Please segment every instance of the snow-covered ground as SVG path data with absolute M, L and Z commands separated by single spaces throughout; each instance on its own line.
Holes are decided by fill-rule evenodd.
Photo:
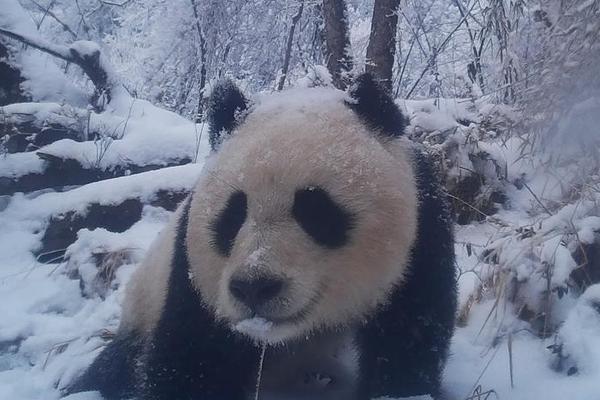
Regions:
M 495 298 L 490 298 L 472 307 L 465 327 L 457 327 L 452 344 L 450 357 L 445 372 L 445 387 L 451 399 L 461 400 L 468 399 L 480 400 L 488 399 L 531 400 L 535 399 L 554 400 L 570 398 L 575 400 L 596 400 L 600 398 L 600 313 L 597 308 L 600 301 L 600 285 L 591 286 L 580 298 L 565 296 L 561 300 L 566 320 L 559 330 L 559 335 L 571 356 L 575 358 L 579 367 L 577 372 L 570 376 L 567 371 L 555 371 L 552 367 L 556 362 L 556 356 L 549 347 L 557 343 L 555 335 L 542 340 L 531 331 L 529 324 L 516 318 L 511 305 L 503 303 L 502 298 L 497 305 Z M 465 305 L 480 279 L 477 275 L 485 272 L 474 253 L 470 257 L 463 243 L 471 243 L 475 246 L 483 246 L 492 241 L 498 232 L 486 223 L 458 228 L 456 249 L 459 265 L 463 272 L 459 281 L 461 307 Z M 521 225 L 526 225 L 525 220 L 521 220 Z
M 104 342 L 101 337 L 117 327 L 124 285 L 156 234 L 165 224 L 170 213 L 162 208 L 148 205 L 143 208 L 142 219 L 123 233 L 114 233 L 101 228 L 78 231 L 78 240 L 67 249 L 66 257 L 68 261 L 60 263 L 40 263 L 32 253 L 41 246 L 40 240 L 46 225 L 51 217 L 69 211 L 84 212 L 87 204 L 117 204 L 128 198 L 150 200 L 159 189 L 177 191 L 189 189 L 197 177 L 201 167 L 196 163 L 89 184 L 63 193 L 48 192 L 35 197 L 14 196 L 0 215 L 0 316 L 0 399 L 51 399 L 61 397 L 56 387 L 61 387 L 68 383 L 89 364 Z M 115 254 L 124 251 L 128 253 L 126 262 L 116 270 L 114 279 L 102 296 L 81 287 L 79 279 L 73 279 L 72 273 L 77 271 L 82 283 L 94 287 L 97 272 L 93 255 L 106 253 Z

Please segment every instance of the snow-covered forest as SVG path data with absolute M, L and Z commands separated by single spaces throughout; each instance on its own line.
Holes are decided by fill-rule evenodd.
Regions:
M 151 242 L 197 179 L 209 150 L 206 117 L 207 99 L 215 82 L 225 77 L 234 80 L 249 96 L 297 87 L 330 86 L 344 89 L 353 76 L 367 69 L 384 84 L 409 120 L 407 134 L 432 154 L 454 209 L 459 295 L 457 327 L 444 377 L 444 389 L 449 400 L 540 399 L 600 400 L 600 0 L 0 0 L 0 399 L 57 399 L 113 336 L 118 325 L 125 284 Z

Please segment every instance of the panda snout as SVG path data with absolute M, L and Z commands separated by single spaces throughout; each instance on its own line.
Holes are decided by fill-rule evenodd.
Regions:
M 284 287 L 284 282 L 281 278 L 261 276 L 263 277 L 233 277 L 229 284 L 229 289 L 233 297 L 254 311 L 275 298 L 281 293 Z

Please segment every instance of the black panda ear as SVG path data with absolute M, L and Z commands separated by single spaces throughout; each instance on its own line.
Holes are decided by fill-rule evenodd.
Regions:
M 348 91 L 349 99 L 346 100 L 346 104 L 357 113 L 360 118 L 371 128 L 379 132 L 380 135 L 395 138 L 401 136 L 404 132 L 406 121 L 402 113 L 388 92 L 378 84 L 372 75 L 368 73 L 364 73 L 356 78 L 354 82 L 350 87 Z
M 223 134 L 229 134 L 236 126 L 243 111 L 248 108 L 248 101 L 243 94 L 231 80 L 227 79 L 219 82 L 214 86 L 208 102 L 208 122 L 210 127 L 209 132 L 209 142 L 213 151 L 217 150 L 223 140 Z

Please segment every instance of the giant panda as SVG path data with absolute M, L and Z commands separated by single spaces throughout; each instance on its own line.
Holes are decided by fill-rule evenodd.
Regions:
M 250 102 L 229 80 L 216 86 L 210 100 L 210 142 L 212 149 L 198 183 L 151 247 L 145 259 L 128 284 L 118 333 L 69 391 L 99 390 L 106 399 L 134 398 L 155 400 L 298 399 L 365 399 L 441 393 L 440 380 L 454 326 L 456 298 L 452 221 L 445 197 L 426 155 L 403 137 L 405 118 L 384 89 L 368 74 L 358 76 L 348 93 L 328 88 L 291 89 L 286 92 L 262 96 Z

